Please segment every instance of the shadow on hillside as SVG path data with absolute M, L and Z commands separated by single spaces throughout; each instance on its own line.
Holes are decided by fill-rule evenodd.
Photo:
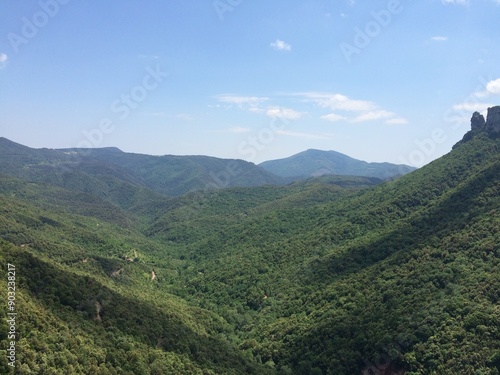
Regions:
M 79 327 L 93 337 L 96 344 L 104 349 L 115 344 L 109 341 L 110 334 L 114 338 L 133 336 L 135 340 L 153 348 L 157 348 L 187 356 L 202 367 L 212 369 L 218 373 L 223 369 L 225 373 L 239 373 L 258 374 L 267 373 L 265 369 L 259 367 L 242 356 L 236 349 L 225 342 L 213 337 L 200 335 L 192 330 L 183 322 L 179 312 L 167 311 L 159 307 L 118 293 L 101 284 L 90 276 L 82 276 L 61 269 L 36 257 L 25 250 L 12 248 L 7 250 L 17 263 L 19 286 L 45 305 L 50 311 L 69 324 Z
M 468 181 L 440 203 L 428 209 L 423 209 L 419 212 L 405 219 L 405 224 L 375 242 L 365 245 L 351 248 L 344 254 L 329 256 L 311 263 L 305 271 L 304 285 L 314 283 L 325 284 L 357 272 L 391 256 L 395 256 L 392 261 L 397 264 L 405 261 L 407 254 L 413 249 L 427 245 L 433 246 L 441 238 L 441 234 L 462 228 L 473 218 L 490 209 L 487 205 L 487 198 L 477 199 L 487 188 L 497 189 L 500 185 L 500 162 L 486 168 L 476 176 Z M 490 193 L 491 197 L 498 195 L 498 191 Z
M 500 195 L 500 162 L 488 167 L 464 183 L 435 206 L 424 208 L 407 218 L 404 225 L 369 245 L 354 247 L 344 254 L 327 257 L 310 264 L 305 271 L 302 283 L 309 290 L 324 289 L 325 285 L 347 277 L 390 257 L 391 264 L 396 267 L 404 263 L 413 250 L 426 246 L 438 246 L 443 236 L 464 228 L 471 220 L 497 207 L 489 205 Z M 290 351 L 296 367 L 305 363 L 321 367 L 324 373 L 332 368 L 344 368 L 346 373 L 360 373 L 362 368 L 368 368 L 370 363 L 367 359 L 377 358 L 377 351 L 384 353 L 382 349 L 377 347 L 377 341 L 369 342 L 366 337 L 375 333 L 377 329 L 381 330 L 380 338 L 391 338 L 395 342 L 391 337 L 392 332 L 383 332 L 384 324 L 394 317 L 384 315 L 384 310 L 377 317 L 373 316 L 369 322 L 360 315 L 345 316 L 333 314 L 325 320 L 319 320 L 314 328 L 290 339 Z M 381 368 L 389 368 L 389 364 L 394 365 L 394 374 L 404 366 L 397 360 L 382 363 Z M 387 361 L 388 357 L 382 353 L 380 359 Z M 364 348 L 361 343 L 368 343 Z M 307 346 L 309 351 L 303 350 Z

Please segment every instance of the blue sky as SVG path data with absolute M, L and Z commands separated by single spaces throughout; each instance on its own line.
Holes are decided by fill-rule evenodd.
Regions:
M 469 120 L 474 110 L 485 113 L 488 106 L 500 104 L 500 35 L 498 26 L 500 0 L 400 0 L 270 1 L 251 0 L 116 1 L 39 0 L 41 1 L 0 1 L 0 135 L 31 147 L 95 147 L 116 146 L 125 151 L 152 154 L 202 154 L 226 158 L 238 158 L 256 162 L 285 157 L 309 148 L 338 151 L 363 160 L 423 165 L 448 152 L 469 128 Z

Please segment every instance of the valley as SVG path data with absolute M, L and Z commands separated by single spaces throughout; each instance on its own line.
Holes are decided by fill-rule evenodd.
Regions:
M 152 156 L 126 153 L 112 147 L 84 153 L 77 149 L 33 149 L 0 139 L 0 267 L 6 276 L 8 263 L 15 265 L 17 278 L 17 368 L 12 372 L 4 355 L 0 359 L 0 372 L 20 374 L 336 374 L 500 374 L 499 250 L 500 236 L 500 136 L 491 120 L 472 129 L 448 154 L 419 169 L 384 164 L 376 166 L 330 152 L 308 152 L 266 168 L 248 162 L 207 157 Z M 6 277 L 2 277 L 2 300 L 7 300 Z M 8 328 L 2 318 L 2 344 Z M 333 153 L 339 159 L 324 161 Z

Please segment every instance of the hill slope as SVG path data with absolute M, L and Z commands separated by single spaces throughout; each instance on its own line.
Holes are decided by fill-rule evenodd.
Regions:
M 287 158 L 262 162 L 259 166 L 276 175 L 284 177 L 297 177 L 301 176 L 305 177 L 327 175 L 327 174 L 375 177 L 385 179 L 400 176 L 415 170 L 415 168 L 405 165 L 397 165 L 389 163 L 370 163 L 352 158 L 336 151 L 325 151 L 310 149 Z
M 284 186 L 244 187 L 196 192 L 162 201 L 160 205 L 123 207 L 92 194 L 0 175 L 0 266 L 5 274 L 7 263 L 16 264 L 19 302 L 23 309 L 18 325 L 19 355 L 17 373 L 80 373 L 141 374 L 181 373 L 186 374 L 370 374 L 498 374 L 500 370 L 500 256 L 500 137 L 494 133 L 474 130 L 449 154 L 410 174 L 380 185 L 375 179 L 325 177 Z M 0 358 L 1 371 L 8 370 L 4 356 Z M 2 319 L 2 333 L 8 328 Z
M 140 218 L 115 206 L 87 195 L 80 196 L 71 191 L 36 183 L 30 183 L 0 176 L 0 267 L 3 275 L 7 275 L 7 264 L 15 265 L 17 324 L 17 345 L 16 374 L 46 373 L 97 374 L 156 374 L 171 373 L 194 374 L 238 374 L 245 373 L 264 374 L 269 371 L 245 356 L 225 336 L 229 329 L 226 323 L 216 315 L 198 307 L 189 305 L 166 290 L 158 288 L 158 280 L 165 282 L 177 274 L 174 260 L 169 254 L 168 247 L 146 238 L 139 230 Z M 6 349 L 7 319 L 1 319 L 1 348 Z M 0 373 L 11 373 L 5 355 L 0 359 Z M 7 300 L 7 276 L 1 280 L 1 297 Z M 162 259 L 165 263 L 156 269 L 155 258 Z M 2 316 L 7 315 L 3 305 Z
M 190 191 L 214 189 L 235 186 L 259 186 L 269 184 L 279 185 L 288 181 L 266 171 L 251 163 L 240 160 L 222 159 L 203 156 L 156 156 L 126 153 L 116 148 L 86 149 L 63 149 L 59 150 L 33 149 L 0 137 L 0 173 L 32 181 L 45 182 L 71 189 L 87 192 L 104 197 L 108 196 L 115 203 L 124 198 L 120 191 L 127 195 L 134 194 L 154 193 L 173 196 L 181 195 Z M 112 197 L 116 191 L 118 196 Z
M 401 370 L 411 374 L 441 374 L 472 373 L 480 369 L 485 373 L 496 374 L 500 356 L 498 308 L 500 280 L 495 270 L 500 266 L 498 257 L 500 193 L 499 141 L 480 134 L 471 141 L 456 148 L 452 153 L 409 175 L 366 191 L 351 192 L 344 196 L 329 192 L 325 185 L 311 195 L 306 191 L 274 198 L 267 203 L 243 210 L 214 231 L 214 217 L 222 217 L 216 202 L 231 202 L 236 192 L 222 191 L 212 198 L 201 197 L 202 205 L 195 220 L 185 227 L 162 225 L 161 237 L 176 243 L 180 256 L 195 266 L 180 276 L 188 287 L 176 292 L 190 301 L 200 300 L 238 328 L 243 330 L 241 347 L 252 351 L 261 360 L 298 374 L 356 374 L 369 367 L 382 369 L 385 363 L 395 372 Z M 201 203 L 192 203 L 193 209 Z
M 204 156 L 178 156 L 172 155 L 156 156 L 126 153 L 116 149 L 93 149 L 85 159 L 101 163 L 110 163 L 124 168 L 140 178 L 150 188 L 156 191 L 167 195 L 178 196 L 191 191 L 223 188 L 237 186 L 259 186 L 269 184 L 277 185 L 285 183 L 285 180 L 266 171 L 251 163 L 240 160 L 226 159 Z M 66 152 L 81 153 L 83 150 L 73 149 L 62 150 Z

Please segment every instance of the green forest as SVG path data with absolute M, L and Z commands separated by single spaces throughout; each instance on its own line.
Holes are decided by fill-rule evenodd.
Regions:
M 229 186 L 223 189 L 203 189 L 207 181 L 195 180 L 193 167 L 184 175 L 181 167 L 164 168 L 147 161 L 152 175 L 137 176 L 117 160 L 105 162 L 105 156 L 76 160 L 72 153 L 30 149 L 3 141 L 0 145 L 0 224 L 1 341 L 0 374 L 179 374 L 334 375 L 447 374 L 500 375 L 500 136 L 479 131 L 469 133 L 450 153 L 411 173 L 385 181 L 373 177 L 326 176 L 289 182 L 260 171 L 261 186 Z M 14 368 L 9 363 L 8 282 L 9 264 L 15 266 L 16 355 Z M 166 170 L 172 178 L 162 185 L 161 176 Z M 221 167 L 212 159 L 204 171 Z M 254 175 L 242 175 L 241 180 L 255 181 Z

